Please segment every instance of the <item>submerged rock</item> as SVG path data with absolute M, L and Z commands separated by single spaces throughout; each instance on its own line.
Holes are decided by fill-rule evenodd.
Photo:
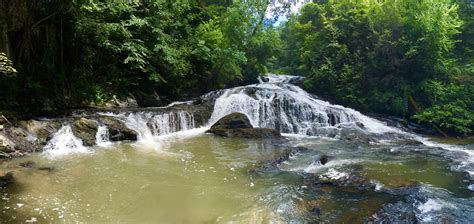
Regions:
M 0 176 L 0 188 L 4 188 L 13 183 L 14 181 L 13 173 L 11 172 L 9 172 L 3 176 Z
M 256 163 L 249 169 L 249 173 L 268 172 L 277 171 L 281 171 L 278 169 L 278 165 L 288 160 L 292 156 L 293 156 L 298 153 L 303 153 L 310 150 L 304 147 L 294 147 L 287 149 L 283 150 L 277 158 L 273 160 L 260 161 Z
M 25 161 L 27 162 L 23 162 L 18 165 L 21 167 L 27 168 L 31 168 L 35 167 L 36 163 L 32 161 Z
M 76 137 L 80 138 L 85 146 L 91 146 L 96 144 L 96 135 L 98 128 L 98 123 L 95 121 L 88 119 L 84 118 L 80 118 L 80 119 L 75 121 L 72 128 L 73 133 Z
M 220 136 L 227 137 L 253 138 L 254 139 L 279 138 L 281 138 L 281 134 L 277 131 L 272 129 L 264 128 L 253 128 L 250 121 L 246 115 L 241 113 L 232 113 L 222 118 L 213 125 L 212 125 L 210 129 L 205 132 L 210 133 Z

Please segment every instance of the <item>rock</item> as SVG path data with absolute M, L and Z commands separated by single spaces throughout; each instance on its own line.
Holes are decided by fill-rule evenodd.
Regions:
M 246 115 L 241 113 L 234 113 L 227 115 L 222 118 L 212 125 L 210 131 L 220 129 L 228 129 L 249 128 L 253 128 L 250 121 Z
M 264 76 L 261 76 L 259 77 L 262 82 L 269 82 L 269 78 Z
M 205 132 L 210 133 L 220 136 L 227 137 L 253 138 L 254 139 L 279 138 L 281 138 L 281 134 L 277 131 L 272 129 L 264 128 L 255 128 L 251 125 L 250 121 L 246 115 L 241 113 L 232 113 L 222 118 L 214 124 L 212 125 L 210 129 Z
M 42 171 L 46 171 L 50 172 L 54 171 L 54 167 L 39 167 L 38 170 Z
M 329 161 L 329 157 L 326 155 L 322 155 L 319 159 L 319 163 L 322 165 L 324 165 Z
M 273 160 L 260 161 L 254 164 L 253 165 L 248 171 L 249 173 L 268 172 L 276 171 L 280 171 L 277 166 L 285 161 L 286 161 L 292 156 L 298 153 L 303 153 L 310 150 L 304 147 L 294 147 L 287 149 L 283 150 L 277 158 Z
M 0 152 L 7 153 L 15 152 L 15 145 L 13 141 L 12 141 L 3 134 L 0 134 Z
M 213 134 L 215 134 L 220 136 L 231 137 L 245 138 L 254 139 L 262 139 L 277 138 L 281 138 L 281 134 L 278 132 L 272 129 L 264 128 L 238 128 L 240 129 L 235 129 L 227 130 L 223 132 L 221 131 Z
M 129 140 L 133 141 L 137 140 L 138 133 L 135 131 L 129 128 L 122 122 L 113 117 L 107 116 L 100 116 L 102 117 L 98 117 L 98 121 L 108 127 L 110 136 L 109 137 L 111 141 L 120 141 Z
M 365 125 L 361 122 L 356 122 L 356 126 L 357 126 L 362 129 L 365 129 Z
M 36 163 L 32 161 L 25 161 L 27 162 L 23 162 L 19 164 L 20 167 L 31 168 L 35 167 Z
M 111 99 L 104 104 L 105 108 L 131 108 L 138 107 L 138 105 L 137 101 L 133 98 L 129 97 L 122 99 L 116 98 L 118 97 L 114 95 Z
M 21 121 L 19 122 L 19 126 L 23 128 L 28 132 L 32 134 L 37 138 L 39 142 L 44 144 L 50 139 L 52 135 L 58 131 L 62 126 L 62 121 L 58 120 L 30 120 L 26 121 Z
M 3 176 L 0 176 L 0 188 L 4 188 L 13 183 L 14 181 L 13 173 L 11 172 L 9 172 Z
M 80 119 L 75 121 L 72 127 L 73 134 L 77 137 L 80 138 L 85 146 L 91 146 L 96 144 L 96 135 L 98 128 L 98 123 L 95 121 L 88 119 L 84 118 L 80 118 Z

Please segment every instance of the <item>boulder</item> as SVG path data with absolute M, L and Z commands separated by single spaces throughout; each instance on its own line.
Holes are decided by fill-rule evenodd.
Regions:
M 280 138 L 282 137 L 280 133 L 272 129 L 264 128 L 238 128 L 240 129 L 236 129 L 224 130 L 224 132 L 221 130 L 213 134 L 215 134 L 220 136 L 229 137 L 247 138 L 252 139 L 263 139 L 276 138 Z
M 304 147 L 291 147 L 293 148 L 286 149 L 280 152 L 279 156 L 277 158 L 270 160 L 263 161 L 259 161 L 252 165 L 248 171 L 248 172 L 252 174 L 256 174 L 262 172 L 272 172 L 274 171 L 279 172 L 278 165 L 288 160 L 292 156 L 299 153 L 303 153 L 309 151 L 309 149 Z
M 29 120 L 27 121 L 21 121 L 19 122 L 19 126 L 26 130 L 28 132 L 32 134 L 37 138 L 39 142 L 44 143 L 45 143 L 50 139 L 52 135 L 58 131 L 62 126 L 62 122 L 59 120 Z
M 10 158 L 12 157 L 11 154 L 16 152 L 14 142 L 12 141 L 3 134 L 0 134 L 0 159 Z
M 98 123 L 95 121 L 85 118 L 79 118 L 81 119 L 75 121 L 72 127 L 73 134 L 77 137 L 80 138 L 85 146 L 91 146 L 96 144 L 96 135 L 98 128 Z
M 29 168 L 34 168 L 36 165 L 36 163 L 32 161 L 25 161 L 27 162 L 23 162 L 19 164 L 20 167 Z
M 277 131 L 272 129 L 264 128 L 255 128 L 251 125 L 250 121 L 246 115 L 241 113 L 232 113 L 222 118 L 213 125 L 212 125 L 210 129 L 205 132 L 210 133 L 220 136 L 258 139 L 277 138 L 281 138 L 281 134 Z
M 138 133 L 135 131 L 129 128 L 122 122 L 113 117 L 109 116 L 100 116 L 102 117 L 98 117 L 98 121 L 108 127 L 110 136 L 109 137 L 111 141 L 120 141 L 129 140 L 133 141 L 137 140 Z
M 14 179 L 13 174 L 12 172 L 9 172 L 4 175 L 5 176 L 0 176 L 0 188 L 4 188 L 13 183 Z
M 104 104 L 105 108 L 131 108 L 138 107 L 138 105 L 137 101 L 133 98 L 129 97 L 121 99 L 114 95 L 111 99 Z
M 318 162 L 322 165 L 324 165 L 329 161 L 329 157 L 326 155 L 322 155 L 322 157 L 321 155 Z

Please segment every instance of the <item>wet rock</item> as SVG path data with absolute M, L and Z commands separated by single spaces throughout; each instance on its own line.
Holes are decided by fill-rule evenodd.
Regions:
M 303 153 L 310 150 L 304 147 L 294 147 L 287 149 L 283 150 L 277 158 L 273 160 L 260 161 L 256 163 L 249 169 L 249 173 L 269 172 L 278 171 L 279 171 L 278 166 L 280 164 L 287 160 L 292 156 L 293 156 L 298 153 Z
M 98 128 L 98 123 L 95 121 L 85 118 L 79 118 L 81 119 L 75 121 L 72 127 L 73 134 L 77 137 L 80 138 L 85 146 L 91 146 L 96 144 L 96 135 Z
M 322 155 L 319 159 L 319 163 L 322 165 L 324 165 L 329 161 L 329 157 L 326 155 Z
M 272 129 L 264 128 L 239 128 L 241 129 L 236 129 L 226 130 L 225 132 L 221 132 L 213 133 L 220 136 L 231 137 L 245 138 L 254 139 L 263 139 L 276 138 L 280 138 L 282 137 L 280 133 L 279 132 Z
M 55 133 L 62 127 L 63 121 L 59 120 L 30 120 L 26 121 L 21 121 L 19 122 L 19 126 L 24 129 L 28 132 L 32 134 L 37 138 L 39 143 L 45 144 L 51 137 L 54 133 Z
M 23 162 L 18 165 L 21 167 L 27 168 L 31 168 L 35 167 L 36 163 L 32 161 L 25 161 L 27 162 Z
M 135 131 L 127 127 L 126 126 L 122 121 L 120 121 L 113 117 L 107 116 L 100 116 L 102 117 L 98 117 L 98 121 L 103 124 L 104 124 L 108 127 L 110 136 L 109 137 L 111 141 L 120 141 L 129 140 L 133 141 L 137 140 L 138 133 Z
M 410 180 L 406 181 L 400 182 L 396 184 L 392 183 L 384 187 L 383 192 L 393 195 L 400 195 L 400 196 L 413 194 L 414 193 L 418 191 L 421 186 L 422 185 L 418 182 Z
M 365 129 L 365 125 L 361 122 L 356 122 L 356 126 L 357 126 L 362 129 Z
M 210 129 L 205 132 L 210 133 L 220 136 L 228 137 L 250 138 L 254 139 L 277 138 L 281 138 L 281 134 L 277 131 L 272 129 L 264 128 L 255 128 L 251 125 L 250 121 L 246 115 L 241 113 L 232 113 L 222 118 L 213 125 L 212 125 Z
M 13 173 L 11 172 L 9 172 L 3 176 L 0 176 L 0 188 L 4 188 L 13 183 L 14 181 Z
M 233 113 L 228 115 L 227 115 L 222 118 L 212 125 L 210 131 L 218 130 L 223 129 L 228 129 L 249 128 L 253 128 L 250 121 L 246 115 L 241 113 Z
M 51 172 L 54 171 L 54 167 L 39 167 L 38 170 L 43 171 Z
M 269 82 L 269 78 L 264 76 L 260 76 L 260 80 L 263 82 Z
M 127 108 L 138 107 L 138 103 L 137 102 L 134 98 L 128 97 L 123 99 L 119 99 L 118 97 L 114 95 L 111 99 L 104 104 L 105 108 Z
M 417 140 L 411 139 L 402 139 L 404 140 L 399 140 L 395 142 L 396 144 L 401 145 L 405 145 L 416 146 L 423 145 L 423 143 Z
M 10 139 L 5 136 L 3 135 L 5 134 L 0 134 L 0 153 L 10 153 L 15 151 L 15 144 Z
M 19 157 L 23 155 L 23 153 L 32 151 L 32 148 L 29 144 L 28 146 L 24 145 L 25 143 L 20 137 L 11 135 L 10 131 L 12 130 L 8 129 L 7 130 L 0 132 L 0 159 L 9 159 Z

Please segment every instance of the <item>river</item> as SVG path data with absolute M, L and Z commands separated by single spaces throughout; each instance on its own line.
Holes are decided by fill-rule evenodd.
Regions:
M 2 170 L 15 172 L 15 183 L 3 191 L 0 203 L 0 223 L 48 222 L 57 223 L 241 223 L 312 223 L 316 222 L 335 223 L 392 222 L 451 223 L 472 223 L 474 219 L 474 192 L 468 189 L 474 187 L 474 144 L 453 145 L 412 133 L 402 128 L 393 127 L 348 108 L 328 103 L 292 84 L 298 77 L 270 75 L 261 83 L 218 91 L 202 96 L 213 102 L 213 109 L 208 121 L 201 125 L 195 120 L 198 115 L 186 110 L 170 113 L 157 113 L 147 110 L 96 112 L 119 119 L 138 133 L 138 142 L 109 142 L 107 126 L 101 126 L 96 135 L 96 146 L 85 147 L 66 123 L 45 146 L 45 151 L 1 163 Z M 234 112 L 246 113 L 254 127 L 265 127 L 281 131 L 287 140 L 281 142 L 218 137 L 205 133 L 209 126 L 224 116 Z M 305 148 L 290 154 L 289 159 L 275 163 L 290 148 Z M 273 164 L 274 167 L 260 169 L 261 164 Z M 27 168 L 30 163 L 38 169 Z

